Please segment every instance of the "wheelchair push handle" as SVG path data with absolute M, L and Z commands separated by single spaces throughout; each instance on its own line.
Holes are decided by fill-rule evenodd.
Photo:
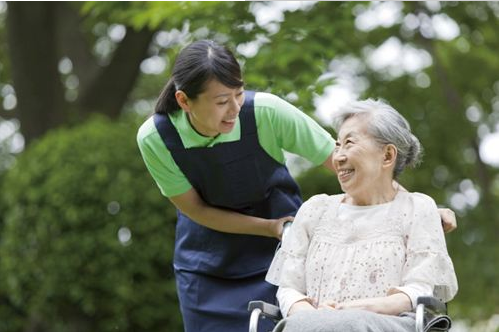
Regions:
M 287 221 L 283 224 L 283 228 L 281 241 L 283 242 L 288 233 L 289 232 L 292 225 L 292 221 Z

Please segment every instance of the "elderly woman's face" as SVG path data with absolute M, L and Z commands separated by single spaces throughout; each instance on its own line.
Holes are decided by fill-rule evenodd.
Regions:
M 355 195 L 371 189 L 376 189 L 381 183 L 385 169 L 383 168 L 384 154 L 384 149 L 379 145 L 375 141 L 367 132 L 366 118 L 354 116 L 344 122 L 339 131 L 334 158 L 335 170 L 340 184 L 343 191 L 349 194 Z

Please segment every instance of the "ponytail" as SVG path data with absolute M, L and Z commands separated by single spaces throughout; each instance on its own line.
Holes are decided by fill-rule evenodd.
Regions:
M 155 113 L 163 114 L 168 115 L 166 114 L 171 114 L 180 109 L 180 107 L 175 97 L 176 89 L 173 77 L 167 83 L 161 93 L 157 101 L 155 108 Z

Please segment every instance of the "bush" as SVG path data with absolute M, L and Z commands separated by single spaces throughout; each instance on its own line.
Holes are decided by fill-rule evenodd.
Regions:
M 2 201 L 3 228 L 0 240 L 0 272 L 2 276 L 0 300 L 4 297 L 12 307 L 25 315 L 22 330 L 49 331 L 182 331 L 182 322 L 179 314 L 172 268 L 172 258 L 175 222 L 175 210 L 166 198 L 162 197 L 142 162 L 135 140 L 137 124 L 111 122 L 102 118 L 94 118 L 81 126 L 53 131 L 24 151 L 13 168 L 6 173 L 2 183 Z M 14 317 L 0 317 L 0 331 L 19 331 L 17 324 L 5 324 Z M 10 312 L 0 309 L 0 316 Z

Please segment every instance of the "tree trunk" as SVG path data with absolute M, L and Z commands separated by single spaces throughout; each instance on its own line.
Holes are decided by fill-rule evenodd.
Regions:
M 73 69 L 73 73 L 78 77 L 79 83 L 79 91 L 86 91 L 95 79 L 100 69 L 91 51 L 91 43 L 84 35 L 81 27 L 83 23 L 84 19 L 79 13 L 77 8 L 74 4 L 66 2 L 57 2 L 57 42 L 59 58 L 67 57 L 72 61 Z
M 21 124 L 21 131 L 27 144 L 47 131 L 68 122 L 70 110 L 78 114 L 78 118 L 83 118 L 90 113 L 103 113 L 115 119 L 119 116 L 130 92 L 133 88 L 139 73 L 140 64 L 146 56 L 154 31 L 147 29 L 136 31 L 127 27 L 127 34 L 118 46 L 109 64 L 101 68 L 92 56 L 91 47 L 84 37 L 81 26 L 82 19 L 79 15 L 76 7 L 64 2 L 8 2 L 7 23 L 7 33 L 14 86 L 18 103 L 15 112 Z M 79 78 L 78 99 L 72 103 L 65 101 L 64 95 L 65 91 L 58 68 L 59 60 L 65 56 L 71 59 L 74 67 L 73 73 Z
M 63 88 L 58 71 L 58 63 L 55 33 L 55 3 L 49 2 L 7 2 L 8 7 L 7 24 L 7 38 L 9 45 L 13 81 L 17 99 L 17 111 L 21 125 L 21 131 L 27 143 L 40 136 L 49 129 L 60 125 L 66 121 L 64 109 L 65 105 Z
M 122 108 L 126 101 L 129 93 L 132 89 L 139 73 L 140 65 L 146 56 L 154 32 L 147 29 L 143 29 L 139 31 L 135 31 L 131 28 L 127 28 L 126 35 L 116 50 L 112 59 L 109 65 L 102 69 L 100 73 L 95 78 L 94 82 L 85 91 L 81 91 L 78 101 L 80 107 L 86 112 L 97 112 L 106 114 L 112 118 L 116 118 L 120 115 Z

